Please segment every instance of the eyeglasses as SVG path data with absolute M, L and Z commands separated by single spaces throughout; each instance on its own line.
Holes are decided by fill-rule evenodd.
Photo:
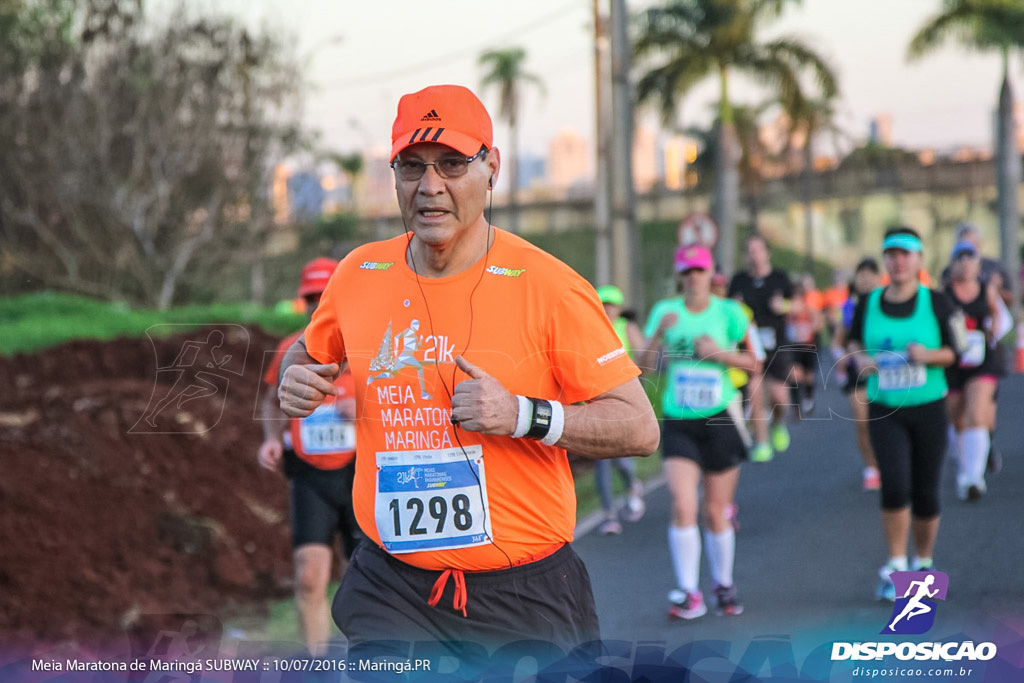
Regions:
M 458 178 L 466 174 L 470 163 L 486 154 L 490 150 L 482 149 L 471 157 L 459 156 L 446 156 L 434 162 L 426 162 L 419 160 L 397 158 L 391 165 L 399 179 L 403 181 L 419 181 L 425 173 L 428 166 L 434 166 L 435 170 L 440 177 L 444 179 Z

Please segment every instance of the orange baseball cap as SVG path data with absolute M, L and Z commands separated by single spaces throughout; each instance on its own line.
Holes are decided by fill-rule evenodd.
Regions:
M 317 258 L 305 265 L 302 271 L 298 293 L 299 298 L 315 294 L 322 294 L 331 276 L 339 262 L 329 258 Z
M 467 156 L 473 156 L 483 147 L 490 149 L 493 142 L 493 128 L 490 116 L 482 103 L 473 92 L 464 87 L 455 85 L 436 85 L 404 96 L 400 99 L 392 131 L 392 146 L 390 162 L 408 146 L 423 142 L 434 142 L 446 145 Z

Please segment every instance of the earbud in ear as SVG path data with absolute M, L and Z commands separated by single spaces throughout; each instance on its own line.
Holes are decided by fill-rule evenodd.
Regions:
M 489 179 L 489 189 L 493 189 L 493 174 Z

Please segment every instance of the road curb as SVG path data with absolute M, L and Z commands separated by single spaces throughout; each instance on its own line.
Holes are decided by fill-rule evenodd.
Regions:
M 578 539 L 593 531 L 606 519 L 603 510 L 596 510 L 583 518 L 578 520 L 574 532 L 574 538 Z M 658 475 L 644 482 L 643 483 L 643 492 L 645 497 L 667 483 L 663 473 Z M 613 499 L 616 510 L 620 510 L 626 505 L 627 495 L 623 494 Z

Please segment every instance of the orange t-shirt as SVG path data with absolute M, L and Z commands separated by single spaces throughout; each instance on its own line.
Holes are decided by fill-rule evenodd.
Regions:
M 594 398 L 640 375 L 615 333 L 592 286 L 563 263 L 519 237 L 495 228 L 495 241 L 485 258 L 464 272 L 444 278 L 419 278 L 406 264 L 407 235 L 362 246 L 348 255 L 337 268 L 305 333 L 306 348 L 318 362 L 347 361 L 355 379 L 357 406 L 357 454 L 353 498 L 357 518 L 365 535 L 404 562 L 427 569 L 490 570 L 504 568 L 550 551 L 553 545 L 571 541 L 575 522 L 574 485 L 565 450 L 529 439 L 482 435 L 451 426 L 451 395 L 456 384 L 469 378 L 453 362 L 458 354 L 500 381 L 509 392 L 570 404 Z
M 824 295 L 825 301 L 823 308 L 841 309 L 849 297 L 849 288 L 844 285 L 839 286 L 834 286 L 828 289 Z
M 807 306 L 816 311 L 822 311 L 826 305 L 826 299 L 824 294 L 820 291 L 816 289 L 812 289 L 805 292 L 804 301 Z
M 353 421 L 339 418 L 335 411 L 337 401 L 352 398 L 355 393 L 353 380 L 350 372 L 346 368 L 333 383 L 341 390 L 340 395 L 328 397 L 315 413 L 305 418 L 294 418 L 289 421 L 288 437 L 291 441 L 287 445 L 295 451 L 296 455 L 315 467 L 326 470 L 338 469 L 351 463 L 355 456 L 355 435 Z M 286 338 L 278 345 L 264 376 L 265 383 L 272 387 L 277 387 L 281 361 L 286 352 L 301 335 L 301 330 Z

